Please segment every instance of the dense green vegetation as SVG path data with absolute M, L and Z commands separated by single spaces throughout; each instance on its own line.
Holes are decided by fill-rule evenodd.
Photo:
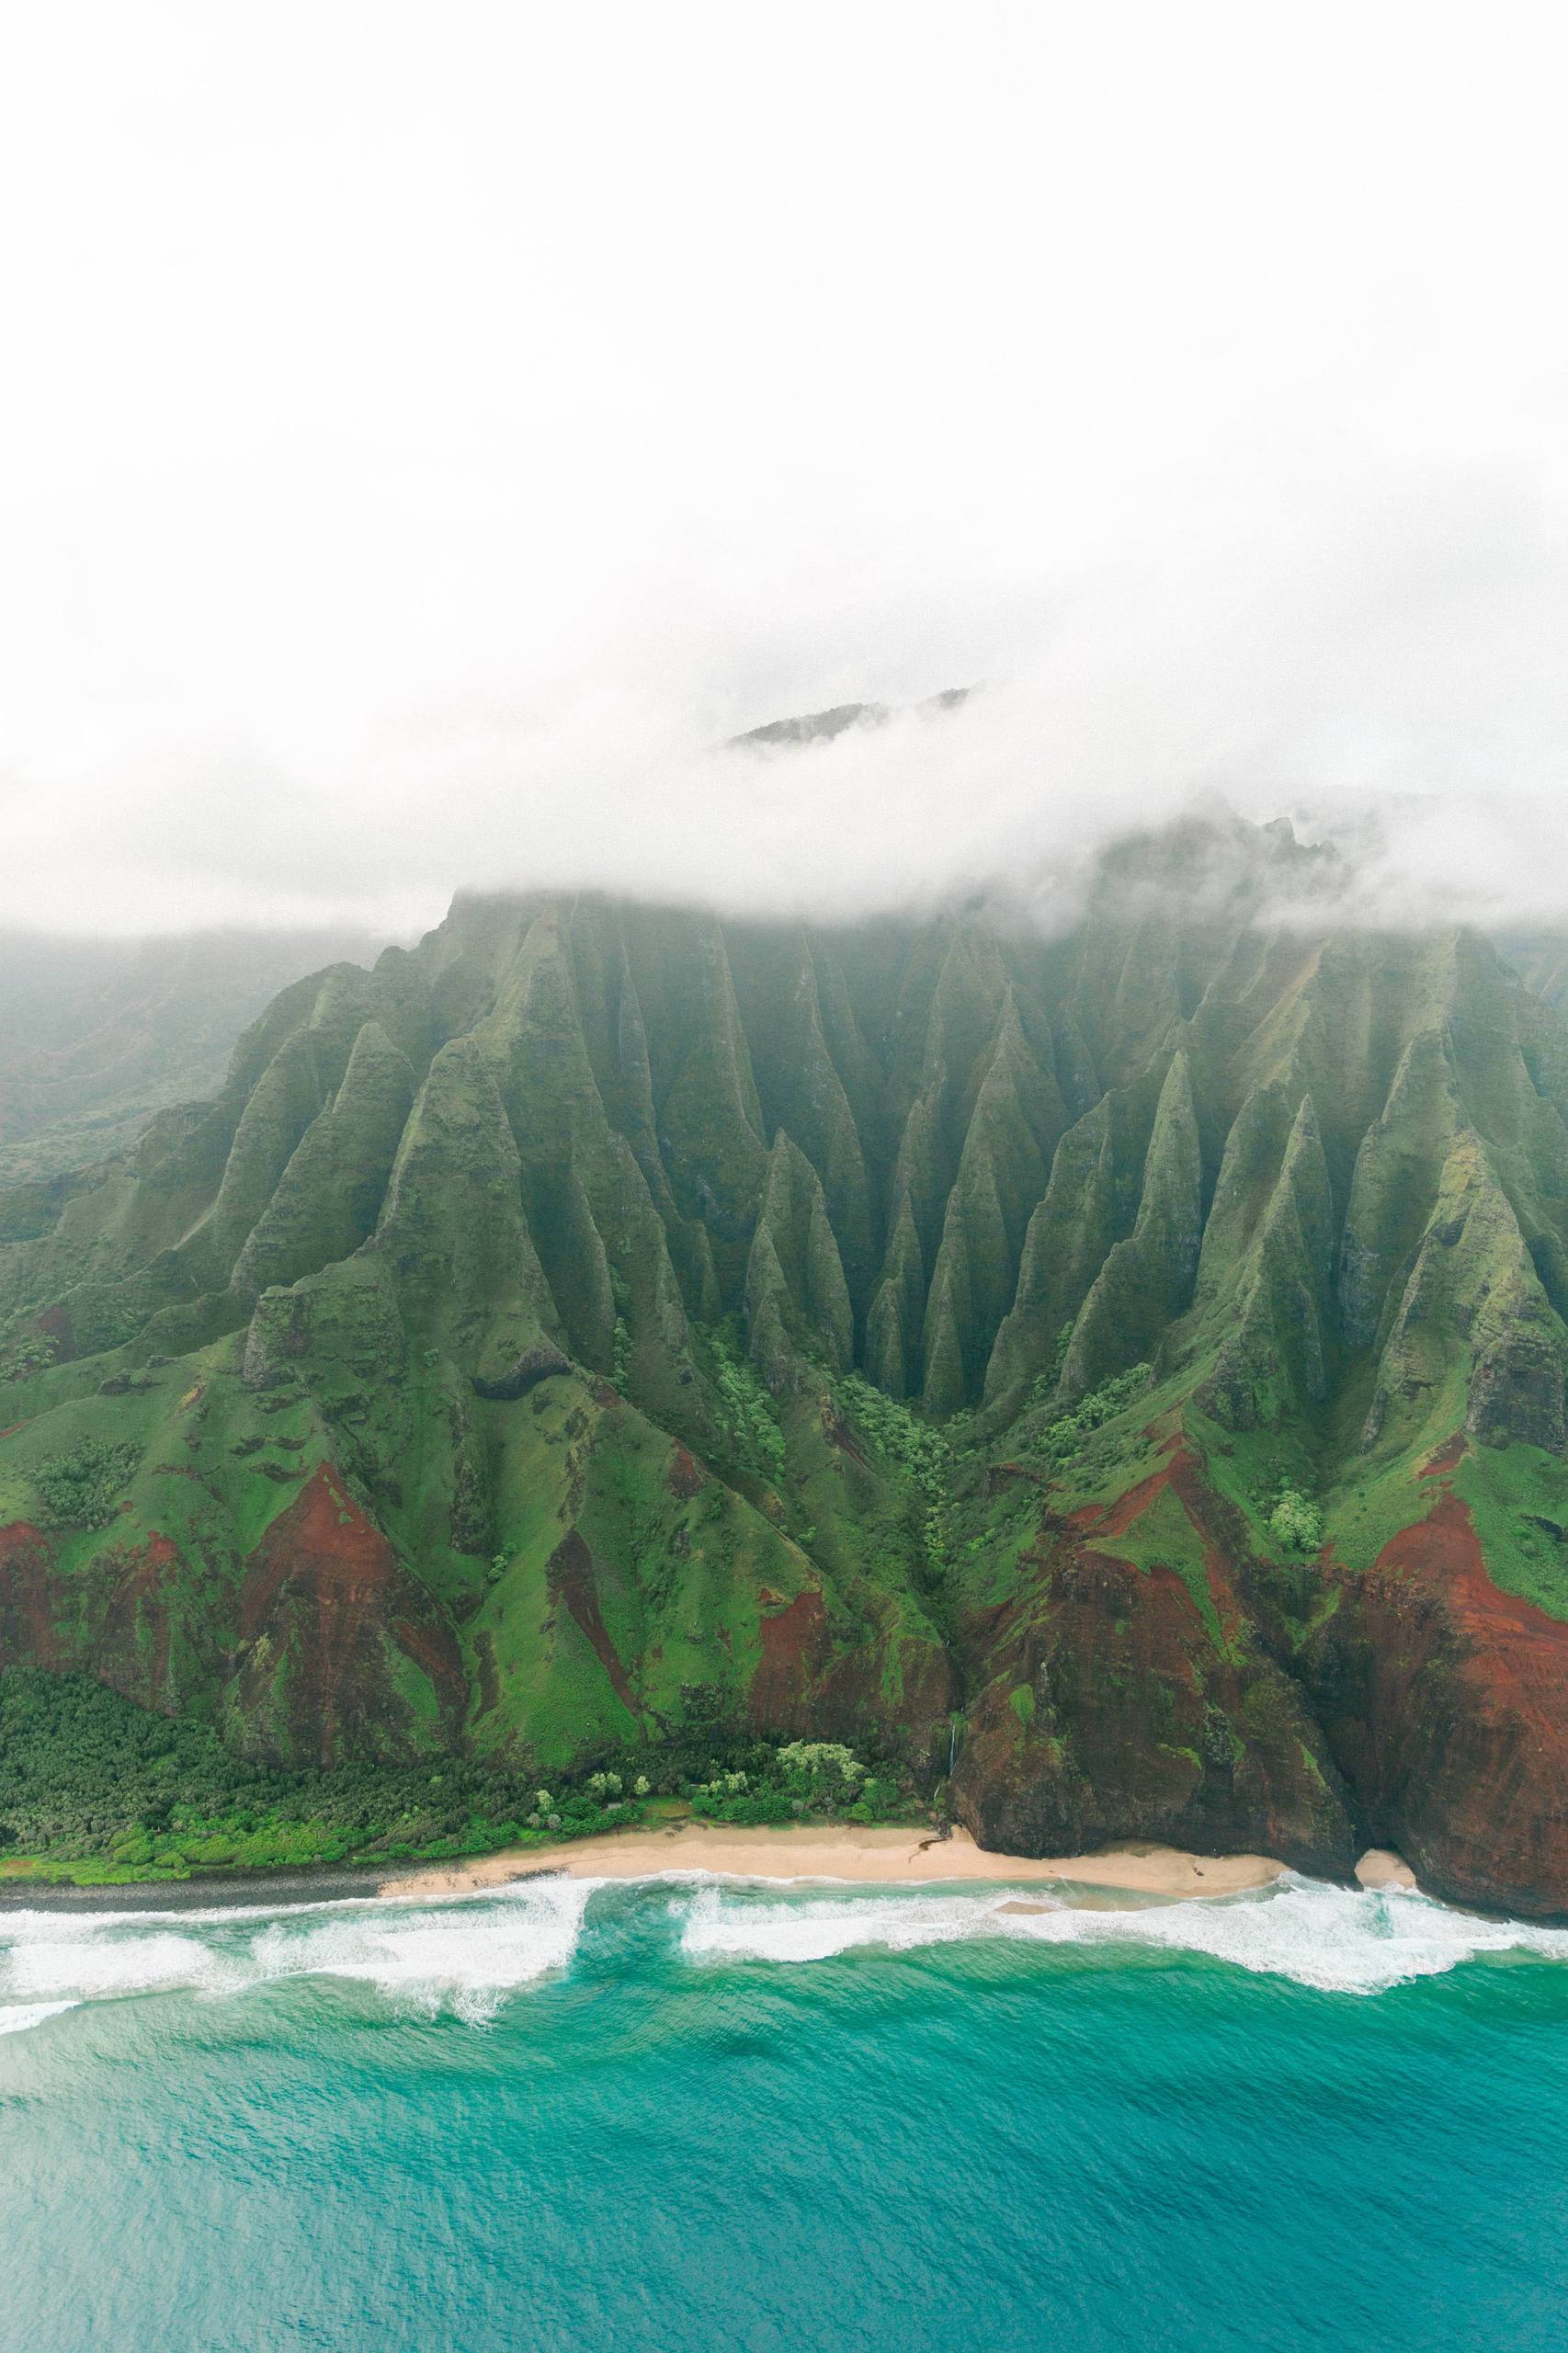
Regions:
M 707 1780 L 682 1782 L 679 1791 L 703 1817 L 740 1824 L 768 1824 L 816 1819 L 841 1820 L 865 1824 L 913 1817 L 918 1810 L 910 1778 L 892 1768 L 872 1772 L 843 1744 L 798 1741 L 784 1745 L 755 1744 L 746 1752 L 747 1763 L 723 1766 Z
M 950 1539 L 950 1505 L 955 1481 L 975 1458 L 966 1417 L 956 1417 L 941 1427 L 920 1416 L 906 1403 L 887 1396 L 860 1376 L 850 1375 L 838 1383 L 837 1395 L 843 1409 L 868 1440 L 882 1463 L 908 1477 L 919 1497 L 919 1523 L 926 1567 L 939 1574 L 947 1567 Z
M 1284 1552 L 1292 1555 L 1307 1555 L 1320 1551 L 1324 1541 L 1324 1525 L 1322 1510 L 1288 1483 L 1282 1486 L 1268 1517 L 1268 1531 Z
M 36 1331 L 24 1325 L 13 1329 L 0 1347 L 0 1385 L 25 1382 L 59 1361 L 59 1343 L 53 1333 Z
M 1080 1456 L 1085 1439 L 1125 1410 L 1149 1388 L 1151 1367 L 1142 1362 L 1114 1377 L 1083 1397 L 1073 1412 L 1054 1417 L 1040 1434 L 1033 1449 L 1051 1462 L 1064 1467 Z
M 872 1769 L 840 1745 L 740 1739 L 712 1723 L 658 1751 L 558 1779 L 548 1788 L 503 1766 L 444 1757 L 431 1769 L 347 1765 L 328 1773 L 248 1763 L 233 1756 L 206 1725 L 158 1717 L 82 1677 L 17 1669 L 0 1676 L 0 1877 L 51 1877 L 90 1883 L 229 1871 L 437 1859 L 608 1832 L 641 1819 L 651 1802 L 679 1800 L 702 1817 L 745 1824 L 838 1818 L 861 1823 L 903 1818 L 916 1810 L 913 1783 L 895 1767 Z
M 119 1502 L 141 1459 L 141 1448 L 133 1442 L 112 1444 L 86 1438 L 67 1454 L 46 1459 L 34 1472 L 43 1525 L 101 1529 L 108 1526 L 116 1515 Z
M 742 1460 L 758 1474 L 776 1480 L 783 1474 L 786 1459 L 785 1443 L 775 1404 L 758 1374 L 744 1352 L 744 1336 L 732 1328 L 715 1327 L 707 1336 L 711 1355 L 714 1381 L 726 1431 Z

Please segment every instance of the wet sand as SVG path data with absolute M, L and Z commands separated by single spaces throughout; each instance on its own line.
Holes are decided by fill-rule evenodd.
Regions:
M 1355 1868 L 1357 1881 L 1365 1889 L 1394 1887 L 1414 1890 L 1416 1886 L 1415 1876 L 1410 1866 L 1394 1850 L 1369 1848 L 1362 1855 Z
M 417 1868 L 381 1882 L 382 1894 L 403 1897 L 462 1893 L 546 1870 L 594 1878 L 640 1878 L 677 1870 L 734 1876 L 877 1883 L 1063 1881 L 1166 1898 L 1214 1897 L 1269 1884 L 1284 1869 L 1276 1859 L 1253 1854 L 1212 1859 L 1141 1841 L 1086 1856 L 1044 1859 L 1014 1857 L 981 1849 L 967 1832 L 957 1828 L 945 1840 L 919 1828 L 846 1825 L 733 1826 L 687 1821 L 494 1854 L 466 1862 Z

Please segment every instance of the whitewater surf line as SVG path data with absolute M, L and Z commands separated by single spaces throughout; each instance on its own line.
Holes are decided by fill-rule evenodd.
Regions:
M 799 1887 L 676 1871 L 647 1880 L 610 1883 L 551 1875 L 479 1894 L 142 1914 L 17 1912 L 0 1918 L 0 2033 L 19 2034 L 80 2006 L 154 1995 L 228 2000 L 294 1979 L 338 1979 L 370 1988 L 394 2011 L 485 2023 L 506 2001 L 570 1969 L 597 1934 L 635 1906 L 651 1906 L 672 1949 L 692 1968 L 743 1964 L 796 1967 L 876 1951 L 897 1954 L 986 1938 L 1022 1948 L 1137 1952 L 1170 1960 L 1209 1960 L 1326 1993 L 1367 1996 L 1498 1955 L 1568 1963 L 1568 1931 L 1464 1913 L 1403 1889 L 1348 1890 L 1290 1874 L 1268 1890 L 1197 1902 L 1068 1902 L 1037 1889 Z M 596 1904 L 613 1886 L 619 1901 L 606 1913 Z

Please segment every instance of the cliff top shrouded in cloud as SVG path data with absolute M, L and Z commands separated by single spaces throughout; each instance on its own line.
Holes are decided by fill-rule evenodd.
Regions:
M 402 935 L 435 920 L 456 888 L 569 882 L 846 915 L 1039 872 L 1042 920 L 1108 837 L 1161 823 L 1205 794 L 1355 846 L 1370 915 L 1547 922 L 1561 910 L 1565 575 L 1560 412 L 1568 330 L 1551 300 L 1564 170 L 1544 12 L 1495 11 L 1481 47 L 1462 10 L 1327 6 L 1301 28 L 1238 5 L 1096 15 L 987 6 L 937 39 L 918 12 L 571 11 L 271 10 L 264 31 L 185 5 L 37 14 L 15 37 L 4 97 L 5 300 L 17 364 L 1 384 L 3 921 L 80 932 L 340 922 Z M 738 774 L 715 746 L 788 715 L 858 702 L 896 714 Z M 991 682 L 939 726 L 908 713 L 953 681 Z

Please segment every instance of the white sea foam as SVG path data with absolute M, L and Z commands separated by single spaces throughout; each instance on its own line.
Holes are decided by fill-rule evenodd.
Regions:
M 1095 1901 L 1095 1909 L 1047 1889 L 816 1886 L 810 1889 L 672 1872 L 659 1877 L 687 1960 L 806 1963 L 871 1947 L 898 1952 L 984 1938 L 1028 1945 L 1117 1946 L 1210 1958 L 1324 1991 L 1369 1995 L 1486 1956 L 1511 1953 L 1568 1962 L 1568 1931 L 1471 1915 L 1400 1890 L 1344 1890 L 1288 1874 L 1272 1888 L 1234 1896 L 1175 1903 Z M 592 1898 L 604 1882 L 552 1875 L 463 1896 L 392 1902 L 381 1899 L 165 1913 L 0 1912 L 0 2034 L 20 2032 L 78 2004 L 177 1990 L 214 1999 L 301 1977 L 336 1978 L 370 1985 L 396 2007 L 483 2021 L 517 1991 L 571 1964 Z
M 78 1998 L 105 1998 L 122 1994 L 210 1984 L 222 1969 L 222 1956 L 200 1939 L 165 1931 L 126 1933 L 123 1921 L 119 1933 L 100 1931 L 26 1941 L 14 1950 L 6 1980 L 7 1990 L 42 1999 L 65 1989 Z
M 250 1955 L 259 1974 L 270 1978 L 313 1974 L 370 1982 L 391 1998 L 428 2010 L 447 2006 L 472 2019 L 489 2017 L 508 1993 L 568 1964 L 576 1949 L 587 1904 L 598 1881 L 553 1877 L 524 1883 L 476 1903 L 464 1900 L 368 1917 L 277 1920 L 254 1939 Z
M 773 1901 L 715 1882 L 699 1891 L 685 1915 L 681 1949 L 692 1961 L 748 1958 L 789 1964 L 818 1961 L 868 1946 L 898 1951 L 983 1937 L 1047 1945 L 1118 1945 L 1211 1956 L 1257 1973 L 1278 1975 L 1320 1990 L 1370 1995 L 1409 1980 L 1445 1972 L 1477 1956 L 1516 1951 L 1568 1962 L 1568 1930 L 1480 1917 L 1400 1890 L 1346 1890 L 1288 1875 L 1269 1889 L 1234 1896 L 1085 1910 L 1040 1888 L 946 1894 L 930 1891 L 849 1893 Z
M 26 1912 L 0 1915 L 0 1994 L 33 2007 L 176 1990 L 215 1996 L 238 1995 L 267 1983 L 305 1976 L 336 1977 L 372 1984 L 398 2006 L 433 2012 L 447 2007 L 473 2021 L 490 2016 L 508 1994 L 570 1963 L 597 1881 L 548 1877 L 465 1898 L 392 1903 L 371 1899 L 325 1904 L 163 1914 Z
M 0 2036 L 23 2032 L 42 2023 L 49 2018 L 78 2006 L 74 2001 L 62 2000 L 42 2003 L 0 2006 Z

